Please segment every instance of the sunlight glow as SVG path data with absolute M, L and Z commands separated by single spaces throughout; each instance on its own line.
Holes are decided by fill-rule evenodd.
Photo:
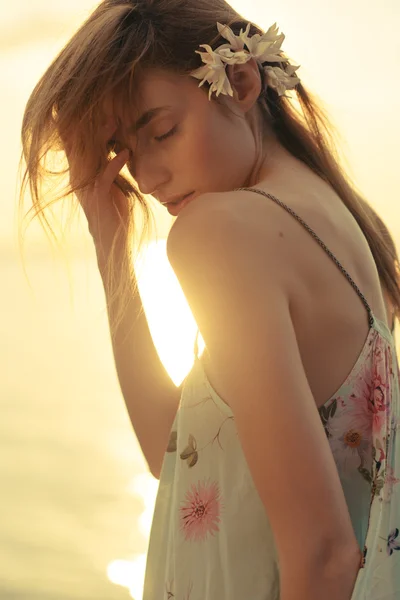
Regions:
M 142 600 L 146 561 L 146 553 L 137 555 L 131 560 L 115 560 L 110 563 L 107 568 L 107 577 L 113 583 L 128 588 L 133 599 L 136 600 Z M 135 476 L 128 488 L 128 493 L 142 498 L 145 507 L 143 512 L 138 519 L 139 529 L 148 541 L 149 537 L 158 487 L 158 480 L 154 478 L 151 474 L 146 472 Z
M 143 501 L 145 508 L 138 520 L 140 532 L 148 539 L 149 539 L 150 532 L 156 498 L 159 482 L 149 473 L 145 472 L 135 476 L 128 488 L 128 492 L 134 496 L 139 496 Z
M 176 385 L 180 384 L 192 367 L 194 359 L 194 341 L 197 328 L 196 323 L 177 278 L 168 260 L 166 249 L 166 239 L 150 242 L 140 254 L 135 263 L 135 268 L 139 289 L 151 334 L 161 360 Z M 114 560 L 107 566 L 107 576 L 111 582 L 129 589 L 131 595 L 134 600 L 142 600 L 146 560 L 146 554 L 135 555 L 132 560 Z M 138 528 L 145 538 L 149 540 L 156 498 L 159 482 L 148 471 L 135 476 L 128 488 L 128 493 L 141 498 L 145 509 L 138 518 Z M 204 350 L 204 341 L 199 334 L 199 353 Z
M 142 600 L 143 595 L 144 577 L 146 561 L 146 554 L 141 554 L 136 556 L 131 560 L 116 560 L 110 563 L 107 569 L 107 576 L 112 583 L 128 588 L 131 596 L 135 600 Z
M 171 378 L 178 387 L 194 364 L 194 342 L 197 329 L 195 320 L 176 276 L 168 260 L 166 250 L 166 239 L 150 242 L 144 251 L 140 254 L 136 262 L 139 289 L 151 333 L 160 358 Z M 204 342 L 199 334 L 199 351 L 204 350 Z

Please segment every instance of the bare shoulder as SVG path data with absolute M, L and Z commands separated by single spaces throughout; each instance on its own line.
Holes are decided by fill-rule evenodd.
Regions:
M 261 195 L 248 190 L 234 190 L 227 192 L 215 192 L 202 194 L 185 206 L 171 228 L 169 239 L 183 235 L 187 232 L 193 235 L 199 235 L 203 233 L 212 234 L 216 232 L 228 234 L 236 228 L 246 233 L 258 231 L 263 237 L 266 244 L 271 238 L 264 235 L 278 229 L 280 224 L 275 215 L 273 219 L 269 218 L 274 213 L 280 214 L 281 209 L 276 211 L 269 200 Z
M 181 231 L 188 227 L 193 228 L 197 224 L 200 228 L 206 220 L 210 220 L 210 217 L 219 218 L 224 214 L 226 219 L 233 211 L 233 202 L 237 197 L 238 191 L 232 191 L 230 192 L 213 192 L 201 194 L 195 198 L 184 207 L 175 221 L 171 229 L 171 234 L 175 235 L 176 231 Z
M 251 211 L 258 210 L 266 210 L 271 203 L 266 197 L 248 189 L 239 189 L 225 192 L 212 192 L 201 194 L 186 205 L 174 223 L 173 228 L 180 227 L 185 223 L 188 223 L 191 219 L 200 220 L 203 214 L 207 219 L 212 214 L 217 217 L 233 218 L 236 215 L 243 218 L 245 214 L 249 212 L 251 206 Z M 283 196 L 284 190 L 281 191 Z
M 229 192 L 207 193 L 197 197 L 182 210 L 172 227 L 167 240 L 167 252 L 170 259 L 183 254 L 191 255 L 202 250 L 203 257 L 211 257 L 230 252 L 235 255 L 239 254 L 242 259 L 254 262 L 256 255 L 267 273 L 267 265 L 278 274 L 284 272 L 290 280 L 288 269 L 281 269 L 286 263 L 292 264 L 292 246 L 289 235 L 285 235 L 285 228 L 292 226 L 291 217 L 279 206 L 263 195 L 247 190 L 236 190 Z

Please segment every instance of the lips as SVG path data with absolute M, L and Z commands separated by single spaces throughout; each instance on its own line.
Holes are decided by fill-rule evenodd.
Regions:
M 173 203 L 169 203 L 165 205 L 169 213 L 174 216 L 177 216 L 179 213 L 187 203 L 191 200 L 194 193 L 195 192 L 192 192 L 186 196 L 181 200 L 179 202 Z

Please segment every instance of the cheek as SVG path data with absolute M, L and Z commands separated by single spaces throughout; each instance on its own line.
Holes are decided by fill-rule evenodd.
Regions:
M 253 164 L 255 153 L 254 141 L 245 125 L 222 116 L 216 111 L 197 111 L 196 118 L 187 122 L 179 147 L 178 154 L 174 156 L 174 168 L 178 165 L 185 173 L 185 177 L 189 176 L 199 186 L 204 186 L 222 190 L 234 187 L 240 187 L 248 176 Z
M 230 189 L 242 186 L 253 167 L 255 158 L 255 149 L 254 140 L 250 131 L 245 122 L 233 120 L 233 121 L 225 117 L 218 116 L 216 124 L 209 133 L 209 142 L 205 142 L 205 147 L 210 147 L 209 168 L 214 174 L 215 180 L 221 190 Z
M 220 162 L 224 160 L 223 154 L 225 145 L 221 136 L 216 135 L 215 130 L 210 122 L 204 119 L 197 118 L 192 121 L 185 124 L 183 133 L 174 151 L 173 161 L 174 170 L 176 171 L 177 167 L 188 174 L 190 171 L 191 177 L 197 177 L 198 173 L 209 173 L 215 170 Z
M 186 164 L 190 157 L 193 162 L 193 166 L 194 170 L 200 169 L 206 169 L 210 174 L 222 168 L 226 171 L 228 164 L 234 171 L 246 150 L 243 146 L 244 138 L 240 134 L 239 128 L 227 120 L 222 118 L 218 115 L 207 116 L 207 119 L 198 120 L 189 134 L 188 141 L 189 150 L 186 156 Z

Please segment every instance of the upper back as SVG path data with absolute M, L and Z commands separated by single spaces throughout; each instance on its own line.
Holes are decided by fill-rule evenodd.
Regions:
M 291 297 L 292 315 L 301 354 L 312 391 L 318 405 L 322 405 L 339 386 L 354 365 L 368 334 L 368 322 L 366 310 L 355 290 L 331 258 L 299 222 L 283 208 L 271 201 L 270 211 L 274 211 L 274 217 L 283 234 L 289 253 L 282 253 L 283 258 L 291 257 L 291 264 L 283 264 L 281 268 L 289 269 L 292 275 Z M 305 175 L 305 180 L 295 193 L 290 189 L 277 190 L 278 195 L 268 187 L 268 191 L 290 206 L 316 233 L 349 274 L 365 297 L 376 317 L 386 323 L 387 313 L 377 268 L 367 242 L 358 224 L 340 198 L 328 184 L 317 177 Z
M 254 226 L 265 226 L 265 235 L 271 235 L 271 221 L 276 235 L 272 241 L 274 254 L 281 263 L 278 270 L 284 273 L 289 290 L 291 311 L 300 352 L 307 377 L 317 405 L 321 406 L 339 387 L 353 367 L 366 340 L 369 328 L 367 311 L 353 287 L 332 259 L 296 218 L 271 199 L 250 191 L 236 193 L 247 194 L 249 209 L 246 218 L 254 220 Z M 270 181 L 261 182 L 253 187 L 271 194 L 290 207 L 320 238 L 349 274 L 366 299 L 376 317 L 387 324 L 387 310 L 375 262 L 365 237 L 358 224 L 340 198 L 327 183 L 306 168 L 295 178 L 295 184 Z M 203 360 L 210 377 L 217 384 L 218 378 L 206 353 Z M 226 199 L 235 210 L 235 201 L 231 197 Z

